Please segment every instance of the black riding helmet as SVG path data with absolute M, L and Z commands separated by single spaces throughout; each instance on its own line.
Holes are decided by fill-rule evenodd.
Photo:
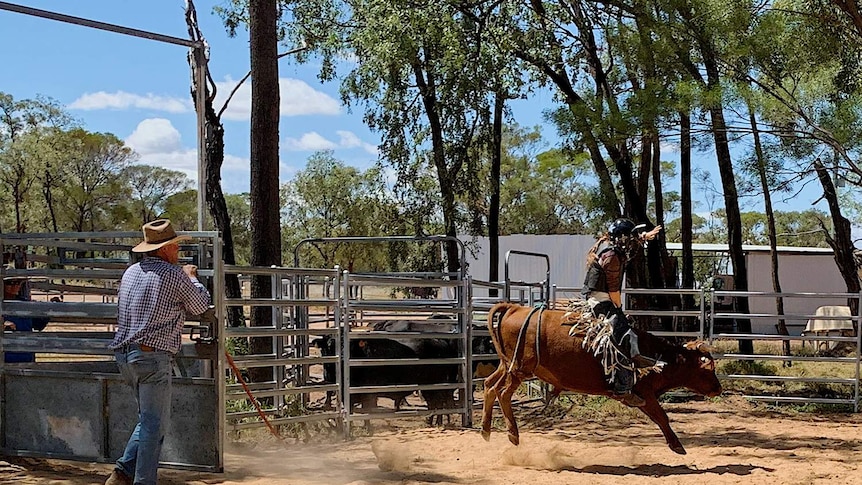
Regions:
M 632 220 L 625 218 L 620 218 L 615 220 L 609 225 L 608 232 L 613 245 L 623 251 L 629 256 L 634 252 L 639 245 L 639 237 L 634 237 L 646 228 L 645 224 L 636 225 Z
M 615 239 L 631 235 L 636 226 L 630 219 L 624 218 L 620 218 L 613 221 L 608 228 L 608 234 Z

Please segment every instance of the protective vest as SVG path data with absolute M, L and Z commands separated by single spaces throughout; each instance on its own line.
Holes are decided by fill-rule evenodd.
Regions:
M 608 253 L 612 251 L 622 258 L 622 266 L 625 267 L 626 261 L 626 254 L 618 248 L 605 241 L 598 249 L 595 261 L 591 264 L 586 273 L 582 294 L 587 295 L 593 291 L 609 292 L 607 281 L 607 276 L 600 263 L 603 257 L 611 256 Z

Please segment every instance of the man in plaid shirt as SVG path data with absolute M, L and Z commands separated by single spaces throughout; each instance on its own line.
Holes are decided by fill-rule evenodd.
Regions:
M 126 270 L 120 284 L 118 300 L 118 326 L 115 337 L 109 347 L 113 350 L 122 375 L 132 389 L 139 409 L 139 420 L 106 485 L 129 484 L 156 484 L 158 464 L 166 426 L 170 416 L 172 367 L 173 356 L 180 350 L 182 331 L 186 314 L 196 315 L 208 310 L 211 295 L 197 279 L 197 269 L 194 265 L 178 266 L 179 242 L 190 238 L 176 234 L 169 220 L 161 219 L 143 225 L 144 241 L 133 248 L 133 252 L 147 253 L 143 259 Z

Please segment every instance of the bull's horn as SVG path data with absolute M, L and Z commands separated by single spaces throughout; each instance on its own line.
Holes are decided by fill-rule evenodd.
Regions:
M 697 347 L 697 349 L 706 352 L 710 353 L 714 351 L 715 349 L 716 348 L 710 345 L 706 342 L 705 341 L 701 341 Z
M 695 341 L 691 341 L 684 344 L 684 347 L 689 350 L 696 350 L 706 352 L 711 352 L 715 349 L 705 341 L 701 340 L 697 340 Z

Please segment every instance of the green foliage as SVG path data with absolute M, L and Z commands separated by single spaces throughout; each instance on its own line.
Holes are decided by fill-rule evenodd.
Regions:
M 231 223 L 231 229 L 235 252 L 236 264 L 241 265 L 248 265 L 250 260 L 251 216 L 250 202 L 248 193 L 240 194 L 226 194 L 225 199 Z
M 169 213 L 179 229 L 194 229 L 193 225 L 185 224 L 183 215 L 190 213 L 186 207 L 181 210 L 174 205 L 172 214 L 170 197 L 188 186 L 190 182 L 183 173 L 162 168 L 134 164 L 139 157 L 117 137 L 109 133 L 92 133 L 78 126 L 56 101 L 41 97 L 16 101 L 8 94 L 0 93 L 0 185 L 5 210 L 0 212 L 0 230 L 16 232 L 86 231 L 139 229 L 143 222 Z M 194 219 L 194 204 L 191 213 Z
M 181 191 L 175 192 L 169 195 L 160 203 L 161 207 L 161 212 L 155 217 L 165 217 L 170 219 L 177 230 L 188 231 L 197 230 L 197 190 L 188 189 Z M 187 183 L 182 185 L 176 184 L 172 190 L 176 190 L 180 187 L 189 185 Z
M 131 187 L 131 193 L 140 215 L 139 223 L 142 225 L 163 215 L 167 211 L 168 199 L 177 193 L 187 189 L 191 186 L 191 181 L 183 172 L 146 165 L 132 165 L 125 168 L 122 176 L 127 179 Z M 181 214 L 177 207 L 172 207 L 172 220 L 176 226 Z M 196 212 L 196 202 L 190 207 Z M 181 230 L 190 230 L 196 226 L 193 226 Z
M 725 374 L 752 375 L 772 376 L 777 375 L 777 368 L 773 365 L 758 361 L 739 360 L 723 362 L 719 367 L 718 372 Z

